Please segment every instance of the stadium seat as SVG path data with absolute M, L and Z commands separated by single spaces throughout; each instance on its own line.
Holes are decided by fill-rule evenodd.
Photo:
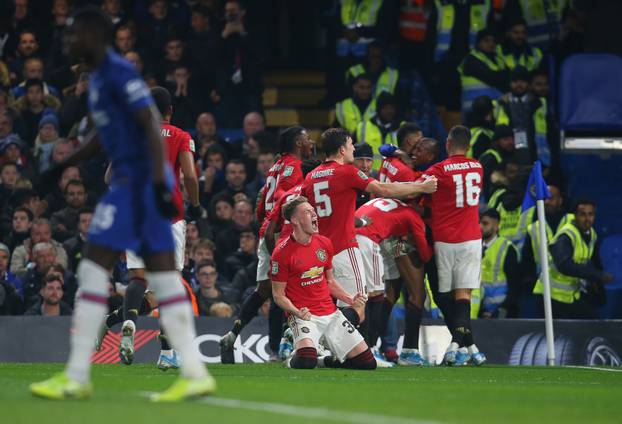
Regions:
M 600 254 L 603 266 L 605 270 L 613 274 L 616 278 L 614 282 L 605 286 L 607 295 L 607 302 L 599 311 L 599 317 L 605 319 L 617 319 L 622 318 L 622 234 L 618 234 L 607 237 L 603 240 L 600 249 Z
M 559 86 L 559 112 L 562 146 L 566 150 L 592 151 L 597 150 L 603 151 L 622 150 L 622 58 L 615 55 L 603 54 L 579 54 L 569 57 L 562 65 Z M 598 68 L 598 72 L 593 71 Z

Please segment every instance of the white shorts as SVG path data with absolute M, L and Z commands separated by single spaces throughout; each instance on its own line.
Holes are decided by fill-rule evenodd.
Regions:
M 259 241 L 257 250 L 258 262 L 256 277 L 256 281 L 260 281 L 269 280 L 269 273 L 270 263 L 271 257 L 266 247 L 265 238 L 262 237 Z
M 383 259 L 381 255 L 381 248 L 376 242 L 362 235 L 356 235 L 357 240 L 361 254 L 364 271 L 366 278 L 366 283 L 367 291 L 370 292 L 384 291 L 385 288 L 383 278 L 385 272 L 384 270 Z
M 288 322 L 294 337 L 294 347 L 300 341 L 304 339 L 311 339 L 317 350 L 320 340 L 330 351 L 330 352 L 342 362 L 345 360 L 348 353 L 364 340 L 360 333 L 357 330 L 345 317 L 340 310 L 336 310 L 334 313 L 324 316 L 311 315 L 309 322 L 293 316 L 289 317 Z
M 444 293 L 457 289 L 476 289 L 480 287 L 480 281 L 482 250 L 482 241 L 480 239 L 457 243 L 452 243 L 434 242 L 434 250 L 438 272 L 438 276 L 439 292 Z
M 333 256 L 333 271 L 335 279 L 344 289 L 348 294 L 352 296 L 357 293 L 362 293 L 366 294 L 366 279 L 361 252 L 357 246 L 352 248 L 345 249 Z M 337 306 L 341 307 L 350 306 L 343 302 L 337 300 Z
M 177 270 L 182 271 L 184 267 L 185 246 L 186 238 L 186 220 L 181 220 L 172 224 L 172 230 L 175 246 L 175 265 Z M 144 269 L 145 265 L 142 259 L 133 251 L 127 250 L 126 253 L 127 269 Z
M 380 245 L 381 249 L 381 255 L 383 260 L 384 276 L 384 281 L 394 280 L 398 279 L 400 275 L 395 259 L 396 255 L 395 254 L 396 242 L 396 238 L 388 238 L 390 239 L 383 240 Z

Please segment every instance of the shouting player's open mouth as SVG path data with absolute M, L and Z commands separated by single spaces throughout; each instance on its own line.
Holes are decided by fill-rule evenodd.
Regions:
M 312 223 L 311 221 L 313 231 L 318 231 L 318 223 L 317 218 L 312 219 Z

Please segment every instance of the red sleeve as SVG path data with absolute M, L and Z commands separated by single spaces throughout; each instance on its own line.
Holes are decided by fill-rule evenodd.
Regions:
M 364 191 L 367 187 L 374 179 L 365 175 L 362 171 L 360 171 L 352 165 L 346 165 L 341 169 L 344 169 L 344 178 L 349 186 L 361 191 Z
M 279 185 L 278 190 L 281 194 L 289 190 L 304 181 L 302 171 L 300 166 L 289 165 L 293 168 L 291 173 L 287 172 L 287 166 L 281 175 L 279 181 Z
M 258 221 L 260 221 L 266 218 L 265 213 L 265 185 L 260 191 L 259 201 L 258 202 L 256 206 L 256 216 Z
M 190 134 L 184 131 L 180 131 L 178 135 L 179 145 L 179 152 L 186 152 L 184 151 L 190 152 L 194 154 L 195 152 L 194 140 L 191 138 Z
M 425 176 L 437 176 L 435 177 L 439 178 L 439 167 L 435 164 L 430 167 L 425 171 L 423 173 L 420 178 L 424 177 Z
M 432 251 L 427 241 L 424 224 L 415 210 L 409 210 L 407 217 L 409 226 L 416 248 L 421 260 L 424 262 L 428 262 L 432 256 Z
M 278 246 L 275 250 L 272 256 L 271 260 L 270 277 L 272 281 L 283 282 L 287 282 L 289 277 L 289 256 L 285 250 L 282 246 Z

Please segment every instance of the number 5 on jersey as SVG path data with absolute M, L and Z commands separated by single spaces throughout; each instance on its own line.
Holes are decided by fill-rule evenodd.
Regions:
M 332 213 L 332 207 L 331 200 L 327 193 L 329 186 L 329 181 L 322 181 L 314 184 L 313 187 L 317 215 L 320 217 L 329 217 Z
M 465 199 L 468 206 L 477 206 L 479 203 L 479 198 L 481 190 L 480 186 L 481 184 L 481 178 L 479 174 L 475 172 L 470 172 L 465 175 L 459 174 L 453 175 L 453 180 L 455 184 L 456 196 L 456 207 L 460 208 L 464 207 Z

